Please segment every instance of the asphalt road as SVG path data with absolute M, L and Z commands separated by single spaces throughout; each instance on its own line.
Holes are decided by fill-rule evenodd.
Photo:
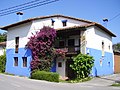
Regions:
M 25 77 L 12 76 L 8 75 L 0 74 L 0 90 L 120 90 L 120 88 L 116 87 L 106 86 L 100 84 L 96 84 L 96 82 L 93 83 L 93 80 L 92 83 L 88 82 L 87 84 L 87 82 L 83 83 L 73 83 L 75 84 L 69 83 L 56 83 L 44 81 L 38 80 L 32 80 Z

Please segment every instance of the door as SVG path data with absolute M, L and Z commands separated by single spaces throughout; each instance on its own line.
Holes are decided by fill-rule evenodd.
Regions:
M 66 77 L 68 77 L 70 79 L 75 79 L 76 75 L 74 70 L 69 66 L 72 64 L 73 64 L 73 60 L 71 59 L 67 59 L 66 64 Z

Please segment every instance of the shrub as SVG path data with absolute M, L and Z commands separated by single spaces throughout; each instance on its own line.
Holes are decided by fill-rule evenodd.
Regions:
M 31 79 L 44 80 L 52 82 L 59 82 L 59 74 L 51 72 L 42 71 L 36 70 L 38 71 L 34 71 L 31 75 Z
M 93 57 L 85 54 L 81 54 L 77 55 L 77 56 L 73 58 L 73 64 L 70 65 L 71 68 L 75 71 L 77 75 L 77 79 L 82 79 L 88 77 L 90 75 L 92 68 L 94 64 L 94 60 Z
M 6 59 L 6 55 L 5 52 L 3 56 L 2 54 L 0 57 L 0 72 L 5 72 Z

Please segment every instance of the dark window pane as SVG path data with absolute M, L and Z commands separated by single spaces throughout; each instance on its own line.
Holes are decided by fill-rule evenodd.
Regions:
M 64 41 L 59 41 L 59 47 L 64 47 L 65 44 Z
M 62 67 L 62 62 L 58 62 L 58 67 Z
M 74 46 L 74 39 L 69 39 L 68 42 L 68 46 Z
M 18 53 L 19 43 L 19 37 L 15 37 L 15 53 Z
M 63 25 L 64 26 L 62 27 L 67 26 L 67 20 L 62 20 Z
M 18 57 L 14 57 L 14 66 L 18 66 Z
M 23 67 L 27 67 L 27 57 L 22 57 L 23 61 Z
M 16 37 L 15 40 L 15 44 L 19 44 L 19 37 Z

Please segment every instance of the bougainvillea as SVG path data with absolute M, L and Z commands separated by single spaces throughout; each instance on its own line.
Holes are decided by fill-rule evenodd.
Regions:
M 66 48 L 64 49 L 54 49 L 54 54 L 56 57 L 60 57 L 64 58 L 68 50 Z
M 29 41 L 26 46 L 31 49 L 32 53 L 32 56 L 33 60 L 31 62 L 31 69 L 32 71 L 37 69 L 47 71 L 49 71 L 51 67 L 51 63 L 53 59 L 54 58 L 61 57 L 59 56 L 64 57 L 65 57 L 66 50 L 59 49 L 55 49 L 53 46 L 54 40 L 55 42 L 56 34 L 56 30 L 52 28 L 44 26 L 41 30 L 40 28 L 40 31 L 36 32 L 36 34 L 32 34 L 32 35 L 29 39 Z
M 27 43 L 27 47 L 30 48 L 32 52 L 32 56 L 33 60 L 31 62 L 31 70 L 40 69 L 40 67 L 44 67 L 42 66 L 47 63 L 48 65 L 47 67 L 51 66 L 50 65 L 50 63 L 52 59 L 52 55 L 53 55 L 52 53 L 53 43 L 55 39 L 56 35 L 56 30 L 55 30 L 52 28 L 44 26 L 41 30 L 40 28 L 40 31 L 36 32 L 36 34 L 31 34 L 33 35 L 29 38 L 29 42 Z

